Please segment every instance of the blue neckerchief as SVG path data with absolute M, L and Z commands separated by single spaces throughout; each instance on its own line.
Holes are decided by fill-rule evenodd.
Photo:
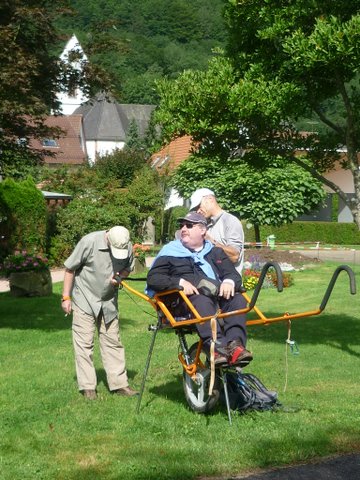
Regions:
M 154 260 L 153 264 L 160 257 L 164 256 L 168 256 L 180 258 L 185 258 L 189 257 L 193 259 L 194 263 L 199 266 L 206 276 L 210 278 L 215 280 L 216 276 L 214 271 L 209 263 L 204 259 L 205 255 L 211 251 L 214 245 L 209 241 L 205 240 L 203 249 L 198 252 L 192 251 L 187 248 L 182 244 L 180 240 L 175 240 L 170 242 L 162 248 Z M 146 287 L 145 291 L 149 296 L 153 296 L 154 292 Z

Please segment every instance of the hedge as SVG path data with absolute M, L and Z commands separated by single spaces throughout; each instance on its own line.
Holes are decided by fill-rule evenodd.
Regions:
M 16 182 L 9 178 L 0 183 L 0 236 L 4 237 L 2 244 L 2 254 L 3 256 L 17 249 L 24 249 L 41 253 L 45 252 L 47 216 L 47 209 L 45 200 L 43 194 L 37 188 L 32 178 L 28 177 L 25 181 Z
M 360 245 L 360 232 L 355 223 L 316 222 L 302 222 L 298 221 L 293 223 L 284 225 L 280 227 L 264 226 L 260 226 L 260 232 L 261 242 L 266 243 L 268 235 L 275 235 L 276 239 L 276 244 L 283 243 L 302 243 L 309 242 L 338 245 Z M 245 234 L 245 242 L 255 243 L 254 227 L 247 225 L 246 221 L 242 221 Z

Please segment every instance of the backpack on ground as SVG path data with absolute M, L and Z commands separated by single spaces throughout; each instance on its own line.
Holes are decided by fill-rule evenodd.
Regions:
M 227 372 L 226 376 L 230 408 L 233 410 L 244 412 L 248 410 L 254 410 L 261 411 L 270 410 L 282 406 L 278 400 L 277 392 L 268 390 L 265 386 L 255 375 L 248 373 L 247 374 L 239 372 Z M 224 392 L 222 392 L 223 401 L 225 399 Z

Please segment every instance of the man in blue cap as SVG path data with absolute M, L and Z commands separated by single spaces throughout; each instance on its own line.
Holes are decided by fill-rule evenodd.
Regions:
M 229 312 L 246 308 L 246 302 L 243 296 L 239 293 L 242 285 L 242 279 L 227 255 L 221 248 L 216 247 L 209 241 L 205 239 L 207 230 L 207 221 L 204 216 L 196 212 L 189 212 L 186 216 L 178 219 L 179 225 L 179 238 L 169 243 L 162 248 L 149 271 L 147 278 L 148 293 L 151 290 L 157 292 L 173 289 L 182 289 L 202 317 L 212 316 L 216 314 L 219 306 L 223 312 Z M 246 319 L 244 314 L 237 314 L 223 318 L 223 326 L 217 328 L 217 338 L 218 342 L 215 348 L 215 364 L 222 364 L 237 365 L 247 363 L 252 359 L 252 354 L 246 348 L 247 333 L 246 328 Z M 196 324 L 198 332 L 204 343 L 204 348 L 209 350 L 212 337 L 210 322 Z

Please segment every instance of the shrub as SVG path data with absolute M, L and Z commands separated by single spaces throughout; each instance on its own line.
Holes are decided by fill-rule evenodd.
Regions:
M 134 149 L 125 148 L 121 150 L 117 149 L 112 152 L 98 158 L 93 168 L 95 172 L 97 172 L 99 176 L 105 179 L 110 180 L 122 188 L 130 185 L 135 177 L 136 173 L 142 169 L 146 165 L 146 160 L 143 151 Z
M 288 272 L 282 272 L 283 286 L 285 288 L 287 288 L 293 285 L 294 283 L 294 278 L 292 274 Z M 278 281 L 277 276 L 274 271 L 270 273 L 271 279 L 271 281 L 274 287 L 277 287 L 278 285 Z
M 52 239 L 50 253 L 51 264 L 60 265 L 70 254 L 78 241 L 85 235 L 91 232 L 99 230 L 105 230 L 120 224 L 130 229 L 130 223 L 128 211 L 122 205 L 120 196 L 115 203 L 107 202 L 100 198 L 96 199 L 92 198 L 78 198 L 69 203 L 66 208 L 59 210 L 57 220 L 57 226 L 58 234 Z
M 140 243 L 135 243 L 133 246 L 133 250 L 135 258 L 136 258 L 143 264 L 145 263 L 145 259 L 150 250 L 150 246 L 146 245 L 138 244 Z
M 347 245 L 360 245 L 360 232 L 354 223 L 317 222 L 302 222 L 298 221 L 290 224 L 285 224 L 280 227 L 266 226 L 260 226 L 261 241 L 265 243 L 268 236 L 274 234 L 276 238 L 276 243 L 315 242 L 320 242 L 324 244 Z M 255 242 L 254 227 L 247 228 L 247 221 L 242 221 L 246 238 L 246 242 Z
M 11 179 L 6 179 L 0 183 L 0 236 L 5 236 L 4 253 L 5 255 L 14 251 L 15 249 L 31 251 L 35 249 L 42 252 L 45 250 L 46 236 L 47 214 L 46 202 L 41 191 L 37 189 L 33 180 L 31 177 L 23 181 L 17 182 Z
M 58 211 L 57 218 L 57 234 L 52 240 L 50 254 L 52 263 L 59 266 L 71 252 L 80 238 L 89 233 L 95 231 L 108 229 L 115 225 L 122 225 L 130 230 L 133 242 L 142 242 L 146 231 L 145 225 L 148 218 L 157 214 L 159 202 L 159 195 L 153 173 L 150 168 L 146 167 L 137 173 L 128 189 L 116 189 L 93 192 L 74 199 L 65 208 Z

